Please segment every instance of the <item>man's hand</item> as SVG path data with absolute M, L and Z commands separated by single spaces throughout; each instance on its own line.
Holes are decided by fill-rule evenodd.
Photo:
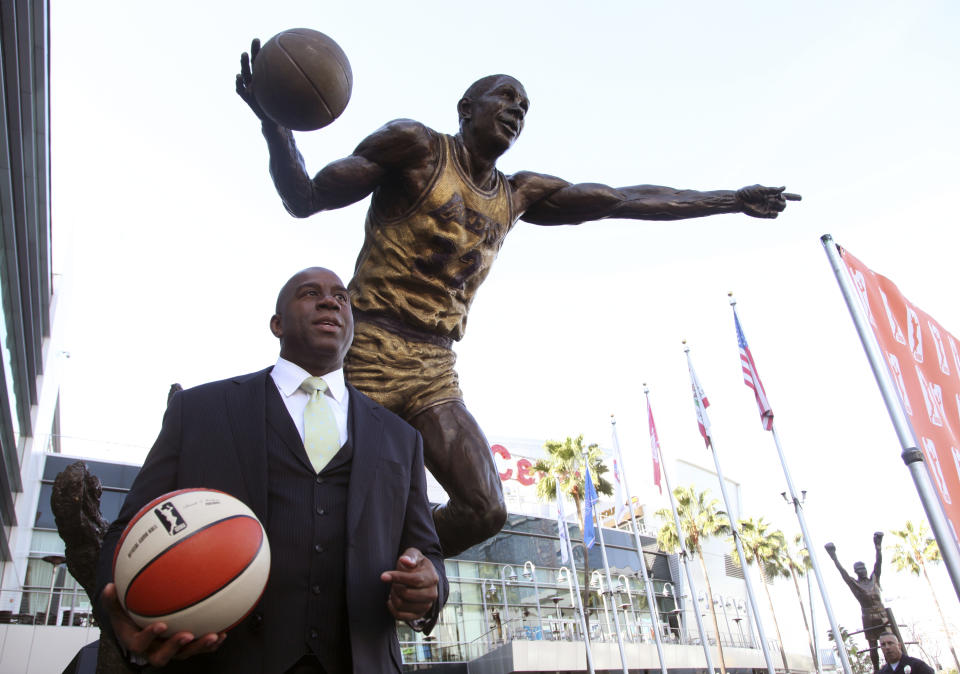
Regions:
M 411 621 L 423 617 L 438 598 L 438 587 L 439 579 L 433 564 L 417 548 L 408 548 L 399 558 L 395 570 L 381 573 L 381 580 L 392 584 L 387 604 L 392 615 L 399 620 Z
M 874 543 L 876 547 L 880 547 L 882 540 L 884 535 L 883 532 L 875 532 L 873 538 Z
M 835 559 L 835 555 L 836 547 L 832 542 L 827 542 L 824 547 L 827 553 L 830 557 Z
M 135 624 L 119 603 L 114 583 L 108 583 L 102 592 L 102 602 L 108 612 L 112 627 L 119 642 L 128 652 L 147 659 L 153 667 L 164 667 L 171 659 L 184 659 L 195 655 L 214 652 L 220 647 L 226 637 L 226 633 L 212 633 L 196 639 L 190 632 L 179 632 L 166 639 L 160 636 L 168 628 L 162 621 L 142 628 Z
M 236 77 L 236 90 L 238 95 L 244 100 L 259 119 L 264 120 L 268 119 L 256 100 L 253 89 L 252 82 L 253 78 L 252 73 L 252 66 L 260 50 L 260 43 L 259 39 L 252 39 L 250 54 L 243 52 L 241 56 L 241 71 Z
M 776 218 L 779 213 L 785 209 L 787 200 L 797 201 L 801 199 L 800 195 L 789 193 L 784 193 L 785 187 L 776 188 L 759 185 L 754 185 L 739 189 L 736 193 L 737 202 L 742 212 L 753 217 L 764 218 Z

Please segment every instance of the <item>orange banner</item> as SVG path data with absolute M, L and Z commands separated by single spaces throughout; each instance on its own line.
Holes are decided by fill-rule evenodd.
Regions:
M 929 474 L 956 537 L 960 527 L 960 347 L 957 339 L 943 328 L 937 321 L 904 298 L 894 283 L 869 269 L 842 247 L 837 246 L 877 340 L 921 451 L 924 455 Z

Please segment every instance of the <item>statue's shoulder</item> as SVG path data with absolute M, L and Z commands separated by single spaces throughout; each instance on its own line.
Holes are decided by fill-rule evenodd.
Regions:
M 389 121 L 371 134 L 357 148 L 355 153 L 376 160 L 408 160 L 415 157 L 424 158 L 436 155 L 442 142 L 442 135 L 420 122 L 410 119 L 402 118 Z

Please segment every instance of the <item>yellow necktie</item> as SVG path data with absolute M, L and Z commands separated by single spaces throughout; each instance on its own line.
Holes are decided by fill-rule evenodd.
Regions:
M 304 444 L 307 455 L 318 474 L 340 449 L 340 442 L 337 424 L 331 407 L 325 396 L 328 387 L 325 381 L 319 377 L 307 377 L 300 387 L 309 394 L 310 398 L 304 410 Z

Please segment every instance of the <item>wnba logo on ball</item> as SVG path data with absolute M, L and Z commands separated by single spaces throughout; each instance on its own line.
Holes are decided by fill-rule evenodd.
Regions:
M 166 502 L 159 507 L 154 509 L 154 512 L 165 528 L 170 535 L 175 535 L 187 527 L 186 523 L 172 502 Z

